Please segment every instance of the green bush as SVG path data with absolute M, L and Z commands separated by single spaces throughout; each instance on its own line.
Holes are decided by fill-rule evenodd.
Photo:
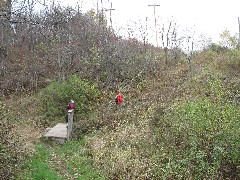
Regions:
M 228 59 L 228 63 L 234 65 L 240 65 L 240 51 L 236 49 L 234 49 L 232 50 L 227 53 Z
M 96 86 L 96 85 L 90 83 L 90 82 L 81 79 L 76 75 L 71 76 L 67 81 L 60 82 L 56 81 L 51 83 L 48 87 L 42 90 L 39 94 L 40 100 L 39 105 L 39 109 L 42 115 L 51 120 L 57 117 L 64 116 L 66 113 L 66 108 L 68 104 L 71 99 L 74 100 L 75 104 L 75 115 L 83 116 L 87 116 L 90 111 L 95 107 L 98 102 L 99 95 L 100 93 Z
M 195 102 L 189 102 L 178 108 L 173 111 L 170 116 L 167 117 L 162 125 L 163 128 L 159 128 L 156 132 L 156 144 L 158 144 L 162 147 L 161 152 L 156 153 L 153 159 L 157 165 L 154 172 L 165 172 L 164 176 L 175 178 L 181 178 L 186 179 L 190 177 L 194 179 L 215 179 L 221 174 L 222 177 L 230 175 L 226 175 L 225 168 L 232 172 L 236 171 L 240 162 L 240 156 L 239 152 L 240 148 L 240 133 L 239 129 L 240 125 L 240 110 L 232 104 L 226 104 L 221 101 L 213 102 L 209 99 L 199 99 Z M 234 175 L 239 178 L 240 174 Z
M 137 84 L 137 88 L 140 92 L 144 92 L 142 91 L 146 90 L 147 86 L 147 80 L 143 79 L 141 79 L 139 83 Z
M 240 178 L 239 166 L 240 162 L 240 156 L 239 152 L 240 148 L 240 133 L 239 129 L 240 125 L 240 110 L 234 101 L 229 99 L 229 93 L 225 88 L 220 74 L 214 74 L 210 73 L 205 77 L 206 83 L 203 88 L 210 94 L 206 97 L 199 98 L 194 101 L 190 101 L 180 105 L 178 107 L 174 106 L 166 116 L 155 113 L 155 121 L 154 134 L 156 143 L 155 150 L 152 157 L 152 162 L 157 165 L 153 169 L 153 175 L 162 178 L 179 179 L 211 179 Z

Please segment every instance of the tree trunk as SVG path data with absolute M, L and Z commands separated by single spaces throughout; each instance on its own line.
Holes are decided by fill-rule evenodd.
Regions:
M 5 63 L 8 56 L 9 43 L 10 35 L 10 28 L 11 28 L 10 24 L 11 14 L 12 4 L 11 0 L 7 0 L 7 2 L 3 3 L 0 4 L 1 5 L 0 7 L 2 10 L 0 17 L 2 16 L 4 18 L 0 18 L 0 22 L 1 26 L 0 27 L 1 35 L 0 52 L 0 63 L 3 76 L 5 76 Z
M 6 14 L 5 29 L 4 44 L 6 51 L 6 55 L 8 55 L 9 44 L 10 34 L 11 25 L 10 22 L 11 18 L 12 2 L 11 0 L 7 0 L 6 9 Z

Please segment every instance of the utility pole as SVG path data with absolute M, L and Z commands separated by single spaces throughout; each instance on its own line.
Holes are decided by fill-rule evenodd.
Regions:
M 110 9 L 106 9 L 105 11 L 110 11 L 110 24 L 112 30 L 112 12 L 111 14 L 112 10 L 116 10 L 112 8 L 112 3 L 111 1 L 111 5 Z
M 53 9 L 55 6 L 55 0 L 53 0 L 52 5 Z
M 100 26 L 100 21 L 102 20 L 100 20 L 99 7 L 99 0 L 97 0 L 97 14 L 98 22 L 98 26 Z
M 77 10 L 79 16 L 80 13 L 79 8 L 79 4 L 77 2 L 77 6 L 78 12 Z
M 157 30 L 157 26 L 156 13 L 156 7 L 161 6 L 154 3 L 153 5 L 147 5 L 153 7 L 154 7 L 154 12 L 155 24 L 156 38 L 157 48 L 158 46 L 158 41 Z
M 97 1 L 97 16 L 99 13 L 98 9 L 99 11 L 99 5 L 98 0 Z

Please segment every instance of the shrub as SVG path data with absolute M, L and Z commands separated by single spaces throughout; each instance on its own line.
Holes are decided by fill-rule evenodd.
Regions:
M 240 51 L 236 49 L 234 49 L 232 50 L 227 53 L 228 59 L 229 64 L 232 65 L 238 65 L 236 66 L 240 65 Z
M 141 91 L 139 92 L 143 92 L 147 87 L 147 80 L 143 79 L 141 79 L 137 86 L 137 88 Z
M 83 116 L 87 116 L 89 112 L 93 109 L 98 101 L 99 95 L 100 94 L 98 89 L 97 89 L 96 85 L 90 83 L 90 82 L 80 79 L 78 76 L 74 75 L 71 77 L 66 81 L 60 82 L 56 81 L 51 83 L 48 87 L 42 90 L 39 94 L 40 98 L 39 107 L 40 111 L 45 117 L 49 119 L 53 119 L 57 117 L 64 116 L 66 112 L 66 108 L 68 103 L 72 98 L 75 102 L 75 113 L 77 113 L 77 115 Z
M 163 178 L 172 179 L 224 179 L 228 178 L 233 179 L 240 179 L 240 173 L 239 169 L 240 159 L 239 151 L 240 147 L 240 133 L 239 129 L 240 125 L 240 110 L 234 100 L 229 100 L 229 92 L 225 88 L 220 74 L 213 74 L 207 74 L 205 86 L 203 88 L 211 94 L 206 97 L 199 98 L 194 101 L 185 102 L 177 107 L 175 105 L 167 115 L 156 113 L 154 119 L 155 125 L 154 129 L 155 143 L 155 151 L 152 156 L 152 160 L 155 165 L 152 171 L 154 176 Z
M 239 128 L 240 110 L 236 108 L 233 104 L 225 104 L 221 101 L 213 102 L 209 99 L 201 99 L 195 102 L 189 102 L 174 110 L 170 116 L 166 118 L 162 126 L 166 129 L 159 128 L 157 132 L 156 144 L 161 144 L 162 150 L 161 154 L 168 154 L 165 156 L 155 156 L 154 160 L 159 166 L 161 170 L 160 172 L 167 172 L 167 177 L 184 178 L 194 177 L 194 179 L 217 178 L 219 174 L 229 177 L 231 173 L 226 175 L 225 168 L 232 172 L 236 171 L 237 167 L 240 162 L 240 157 L 239 153 L 240 145 L 239 141 L 240 133 Z M 239 178 L 240 174 L 234 175 Z

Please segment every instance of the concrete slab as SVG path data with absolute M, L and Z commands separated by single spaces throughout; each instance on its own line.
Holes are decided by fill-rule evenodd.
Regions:
M 58 123 L 58 124 L 49 130 L 44 136 L 45 137 L 59 138 L 63 138 L 63 139 L 67 138 L 67 123 Z

